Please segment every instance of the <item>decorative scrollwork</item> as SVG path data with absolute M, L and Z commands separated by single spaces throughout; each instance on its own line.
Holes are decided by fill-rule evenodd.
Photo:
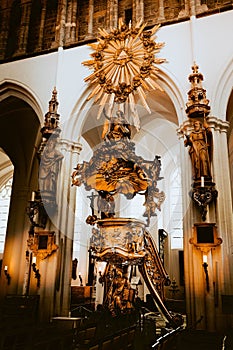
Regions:
M 218 193 L 213 184 L 212 186 L 198 187 L 194 187 L 192 191 L 191 192 L 191 196 L 193 200 L 199 207 L 201 211 L 202 219 L 204 221 L 206 220 L 207 208 L 208 205 L 217 198 Z

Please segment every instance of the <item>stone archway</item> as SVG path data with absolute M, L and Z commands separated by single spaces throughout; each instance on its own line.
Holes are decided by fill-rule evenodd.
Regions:
M 0 146 L 8 156 L 14 166 L 14 170 L 11 201 L 8 220 L 8 224 L 3 261 L 3 265 L 8 267 L 9 274 L 12 276 L 10 285 L 6 285 L 5 280 L 1 278 L 1 298 L 6 294 L 22 294 L 24 286 L 25 260 L 25 256 L 21 251 L 25 251 L 29 224 L 26 214 L 26 209 L 31 193 L 31 189 L 37 181 L 37 168 L 36 151 L 39 140 L 40 121 L 35 110 L 39 111 L 39 106 L 36 100 L 32 98 L 32 95 L 21 87 L 11 83 L 3 83 L 1 87 L 2 98 L 0 104 L 1 108 L 0 119 Z

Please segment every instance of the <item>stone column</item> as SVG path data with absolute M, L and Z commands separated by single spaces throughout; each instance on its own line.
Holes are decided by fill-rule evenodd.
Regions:
M 213 152 L 212 167 L 213 181 L 218 192 L 216 203 L 212 202 L 208 208 L 208 214 L 205 223 L 212 223 L 216 224 L 217 230 L 217 236 L 222 239 L 222 244 L 210 249 L 206 254 L 208 266 L 209 290 L 207 288 L 205 272 L 203 266 L 203 252 L 192 244 L 190 240 L 194 235 L 194 224 L 203 223 L 199 209 L 190 198 L 189 193 L 191 189 L 192 180 L 191 167 L 191 161 L 187 149 L 184 147 L 182 134 L 180 134 L 181 148 L 183 181 L 184 217 L 183 222 L 184 244 L 185 276 L 187 322 L 188 326 L 192 326 L 198 329 L 219 332 L 230 327 L 231 321 L 231 315 L 226 314 L 226 308 L 224 305 L 224 298 L 233 298 L 233 274 L 232 270 L 233 262 L 233 236 L 232 203 L 227 144 L 227 136 L 226 134 L 228 123 L 211 116 L 207 120 L 213 136 Z M 190 128 L 189 121 L 185 121 L 181 128 L 184 133 Z
M 188 17 L 189 15 L 189 0 L 183 0 L 180 5 L 181 9 L 179 13 L 178 18 Z
M 67 2 L 66 0 L 62 0 L 60 4 L 60 6 L 59 10 L 57 14 L 57 24 L 56 28 L 55 41 L 52 45 L 52 47 L 63 47 L 65 39 L 66 23 L 66 16 L 67 6 Z
M 8 220 L 8 224 L 5 244 L 3 262 L 3 266 L 7 266 L 10 277 L 10 283 L 8 286 L 2 269 L 2 275 L 0 279 L 0 295 L 2 299 L 7 294 L 17 294 L 21 295 L 23 292 L 23 286 L 26 261 L 26 255 L 22 252 L 26 252 L 27 244 L 29 219 L 27 218 L 26 211 L 30 194 L 30 188 L 24 185 L 20 178 L 21 175 L 16 171 L 14 177 L 14 183 L 12 189 L 11 201 Z
M 224 294 L 233 294 L 233 272 L 232 268 L 233 264 L 233 234 L 232 236 L 233 228 L 232 205 L 231 182 L 230 177 L 229 162 L 227 138 L 227 131 L 230 123 L 212 116 L 208 118 L 208 123 L 211 129 L 213 136 L 213 177 L 216 184 L 216 188 L 218 191 L 216 218 L 218 227 L 219 235 L 223 238 L 222 251 L 222 258 L 224 262 L 224 280 L 229 282 L 224 285 Z
M 26 53 L 28 38 L 29 26 L 31 11 L 31 0 L 30 2 L 26 1 L 22 1 L 21 6 L 22 13 L 21 18 L 20 30 L 19 34 L 18 43 L 18 48 L 15 54 L 13 55 L 18 55 Z
M 67 7 L 66 19 L 65 28 L 66 28 L 65 31 L 65 43 L 69 43 L 70 41 L 71 26 L 72 24 L 71 25 L 72 15 L 72 1 L 69 1 Z
M 165 20 L 164 11 L 164 2 L 163 0 L 159 0 L 159 4 L 158 17 L 158 21 L 161 22 Z
M 1 19 L 2 21 L 1 25 L 0 38 L 0 59 L 4 59 L 6 49 L 7 45 L 8 34 L 9 30 L 10 18 L 10 9 L 8 8 L 3 10 L 2 11 L 2 15 Z
M 77 19 L 77 0 L 73 0 L 72 8 L 72 12 L 71 27 L 70 39 L 72 43 L 73 42 L 76 41 L 76 34 L 78 38 L 78 33 L 76 33 L 76 31 L 77 23 L 76 25 Z
M 40 24 L 39 33 L 38 44 L 37 51 L 41 51 L 42 49 L 43 41 L 44 29 L 46 13 L 46 1 L 44 1 L 42 5 L 41 15 L 41 19 Z
M 110 24 L 113 28 L 117 28 L 118 26 L 118 0 L 112 0 L 111 3 L 110 20 Z
M 72 0 L 68 2 L 65 27 L 66 28 L 65 33 L 65 43 L 67 43 L 74 42 L 76 37 L 76 28 L 77 6 L 77 2 L 76 0 Z
M 56 287 L 55 314 L 63 316 L 68 316 L 70 309 L 70 299 L 72 271 L 72 260 L 73 242 L 74 228 L 75 214 L 76 192 L 76 188 L 71 186 L 71 175 L 78 161 L 78 157 L 82 148 L 81 144 L 64 139 L 60 141 L 61 151 L 64 155 L 64 159 L 63 159 L 60 173 L 61 175 L 58 181 L 57 200 L 58 209 L 57 212 L 57 218 L 54 222 L 54 225 L 57 229 L 58 233 L 59 256 L 57 268 Z
M 85 38 L 85 39 L 89 39 L 94 38 L 93 31 L 93 24 L 94 8 L 94 0 L 89 0 L 89 4 L 88 21 L 88 32 Z
M 190 16 L 197 16 L 195 15 L 203 12 L 204 12 L 208 10 L 208 8 L 206 4 L 202 4 L 201 1 L 202 0 L 189 0 L 190 4 Z
M 135 3 L 135 18 L 136 22 L 140 20 L 140 19 L 144 20 L 144 1 L 142 0 L 136 0 Z

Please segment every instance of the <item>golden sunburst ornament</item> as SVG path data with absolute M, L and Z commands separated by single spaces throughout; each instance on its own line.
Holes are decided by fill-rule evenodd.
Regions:
M 99 118 L 105 106 L 108 104 L 107 116 L 111 114 L 114 104 L 119 104 L 119 109 L 123 110 L 125 102 L 129 104 L 136 128 L 139 129 L 139 120 L 135 105 L 135 93 L 137 92 L 142 103 L 150 114 L 150 109 L 146 101 L 146 96 L 145 92 L 150 89 L 161 89 L 156 80 L 158 77 L 158 68 L 155 66 L 166 61 L 166 59 L 154 57 L 164 45 L 164 43 L 155 43 L 155 34 L 160 26 L 155 26 L 149 31 L 144 31 L 146 23 L 142 24 L 142 20 L 138 22 L 135 27 L 125 25 L 120 19 L 118 29 L 111 29 L 109 34 L 105 29 L 99 29 L 100 36 L 97 43 L 88 45 L 95 51 L 91 55 L 93 59 L 83 62 L 84 65 L 94 69 L 94 72 L 84 80 L 92 86 L 92 90 L 87 99 L 88 101 L 95 96 L 94 102 L 101 104 L 97 118 Z

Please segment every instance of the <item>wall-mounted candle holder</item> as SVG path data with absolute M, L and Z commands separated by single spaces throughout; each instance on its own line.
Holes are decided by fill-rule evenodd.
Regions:
M 37 269 L 36 264 L 36 257 L 33 257 L 32 262 L 32 269 L 35 274 L 35 278 L 37 279 L 37 286 L 39 289 L 40 285 L 40 279 L 41 275 L 40 274 L 39 269 Z
M 202 267 L 203 265 L 206 281 L 206 289 L 208 293 L 210 288 L 209 285 L 209 279 L 208 270 L 207 255 L 205 254 L 203 254 L 203 262 Z
M 7 281 L 8 286 L 9 285 L 11 280 L 10 274 L 8 272 L 8 266 L 5 266 L 4 269 L 4 273 L 6 277 Z
M 83 282 L 82 277 L 80 272 L 79 274 L 80 286 L 83 286 Z

